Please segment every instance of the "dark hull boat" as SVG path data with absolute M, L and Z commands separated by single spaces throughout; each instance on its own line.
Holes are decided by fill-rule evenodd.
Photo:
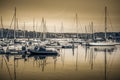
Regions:
M 56 51 L 38 51 L 30 50 L 30 53 L 36 55 L 58 55 L 58 52 Z
M 3 49 L 0 49 L 0 54 L 5 54 L 5 53 Z
M 54 50 L 47 50 L 46 48 L 42 47 L 36 47 L 32 50 L 30 50 L 30 54 L 35 55 L 58 55 L 58 52 Z
M 77 48 L 79 46 L 75 45 L 62 45 L 62 48 L 69 48 L 67 49 L 72 48 Z

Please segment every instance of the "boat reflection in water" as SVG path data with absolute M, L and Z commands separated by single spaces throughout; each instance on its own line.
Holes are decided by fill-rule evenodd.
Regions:
M 109 47 L 111 46 L 107 47 L 96 47 L 95 46 L 94 51 L 99 52 L 114 52 L 115 49 L 116 51 L 116 47 L 114 46 Z

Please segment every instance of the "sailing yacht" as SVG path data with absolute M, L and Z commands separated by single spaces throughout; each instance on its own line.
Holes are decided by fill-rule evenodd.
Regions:
M 116 45 L 112 42 L 107 40 L 106 31 L 107 33 L 107 7 L 105 5 L 105 41 L 101 42 L 89 42 L 88 45 L 91 46 L 114 46 Z
M 43 17 L 42 19 L 42 23 L 41 24 L 43 28 L 42 38 L 41 41 L 42 39 L 41 43 L 39 40 L 39 44 L 34 46 L 33 49 L 31 49 L 29 50 L 30 54 L 35 55 L 54 55 L 59 53 L 55 50 L 51 50 L 53 49 L 48 50 L 46 47 L 46 45 L 48 42 L 46 39 L 46 23 Z
M 8 54 L 16 54 L 21 53 L 19 54 L 26 53 L 26 49 L 24 45 L 23 47 L 20 43 L 20 41 L 17 41 L 16 36 L 16 25 L 17 27 L 16 20 L 17 20 L 16 15 L 16 6 L 15 8 L 13 18 L 14 21 L 13 20 L 12 23 L 14 22 L 14 35 L 14 39 L 10 40 L 6 47 L 5 49 L 4 47 L 4 49 L 7 55 Z

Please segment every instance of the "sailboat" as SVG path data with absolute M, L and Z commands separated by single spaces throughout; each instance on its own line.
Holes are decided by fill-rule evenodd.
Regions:
M 8 45 L 7 44 L 6 42 L 5 44 L 4 33 L 4 27 L 2 17 L 1 15 L 1 26 L 0 35 L 1 33 L 0 38 L 1 38 L 0 41 L 0 46 L 2 46 L 0 49 L 4 46 Z
M 107 40 L 107 32 L 106 34 L 107 30 L 107 7 L 105 5 L 105 41 L 103 42 L 89 42 L 88 45 L 91 46 L 115 46 L 115 44 L 114 43 Z
M 15 34 L 16 30 L 15 32 L 16 26 L 16 8 L 15 6 L 14 13 L 13 17 L 12 22 L 14 22 L 14 39 L 9 43 L 13 43 L 12 44 L 8 44 L 7 47 L 7 49 L 5 50 L 7 54 L 9 54 L 12 53 L 10 54 L 14 53 L 18 53 L 15 48 L 16 48 L 14 44 L 16 37 L 16 32 Z M 12 24 L 12 23 L 11 22 L 11 24 Z
M 75 45 L 74 46 L 74 41 L 70 41 L 70 39 L 65 38 L 64 34 L 63 30 L 64 32 L 63 27 L 64 29 L 63 23 L 61 23 L 61 34 L 62 38 L 57 41 L 59 47 L 60 46 L 62 48 L 77 48 L 79 46 Z
M 34 48 L 29 50 L 30 54 L 35 55 L 57 55 L 58 53 L 56 50 L 48 49 L 45 47 L 46 41 L 45 43 L 46 35 L 46 23 L 43 17 L 42 20 L 42 24 L 41 22 L 43 29 L 42 41 L 43 40 L 39 45 L 34 46 Z
M 75 21 L 76 33 L 76 38 L 73 37 L 71 42 L 69 43 L 81 43 L 81 40 L 79 38 L 78 31 L 79 33 L 78 28 L 78 14 L 76 12 L 75 17 Z
M 6 53 L 9 54 L 16 54 L 21 53 L 19 54 L 24 53 L 26 53 L 26 51 L 24 47 L 25 46 L 23 46 L 20 44 L 15 44 L 16 40 L 16 25 L 17 27 L 16 20 L 17 22 L 16 13 L 16 6 L 15 8 L 13 17 L 11 25 L 14 21 L 14 38 L 15 39 L 11 40 L 12 44 L 8 43 L 10 44 L 7 44 L 7 48 L 5 50 Z
M 48 40 L 48 43 L 46 44 L 46 48 L 55 48 L 59 50 L 60 50 L 61 46 L 62 47 L 58 41 L 57 38 L 55 38 Z M 54 26 L 54 32 L 56 32 L 56 26 Z
M 76 13 L 75 17 L 76 21 L 75 20 L 76 24 L 76 31 L 77 29 L 76 33 L 77 31 L 76 35 L 76 39 L 74 39 L 74 37 L 70 40 L 66 42 L 62 43 L 64 42 L 60 43 L 62 46 L 62 48 L 73 48 L 73 49 L 78 47 L 78 44 L 73 44 L 75 43 L 79 43 L 78 34 L 78 17 Z M 63 26 L 63 25 L 62 24 L 62 26 Z

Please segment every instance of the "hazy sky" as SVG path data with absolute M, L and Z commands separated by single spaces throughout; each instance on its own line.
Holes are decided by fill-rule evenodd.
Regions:
M 54 28 L 56 27 L 56 32 L 60 32 L 61 27 L 61 23 L 63 22 L 64 30 L 64 32 L 76 32 L 75 21 L 75 16 L 76 12 L 78 14 L 79 24 L 79 32 L 85 32 L 85 26 L 87 27 L 87 31 L 91 32 L 90 31 L 89 27 L 89 23 L 93 21 L 94 25 L 94 31 L 104 31 L 104 9 L 105 5 L 107 5 L 109 14 L 108 21 L 108 31 L 119 31 L 120 33 L 120 7 L 119 9 L 120 0 L 0 0 L 0 16 L 4 17 L 3 18 L 3 23 L 5 27 L 5 28 L 9 27 L 14 12 L 14 8 L 16 5 L 17 11 L 17 17 L 19 20 L 19 29 L 21 29 L 23 28 L 23 24 L 25 21 L 26 25 L 26 29 L 28 30 L 32 30 L 33 21 L 33 17 L 35 19 L 37 27 L 37 31 L 39 31 L 40 26 L 42 17 L 44 17 L 45 18 L 48 32 L 54 31 L 55 30 Z M 112 28 L 111 26 L 112 24 Z

